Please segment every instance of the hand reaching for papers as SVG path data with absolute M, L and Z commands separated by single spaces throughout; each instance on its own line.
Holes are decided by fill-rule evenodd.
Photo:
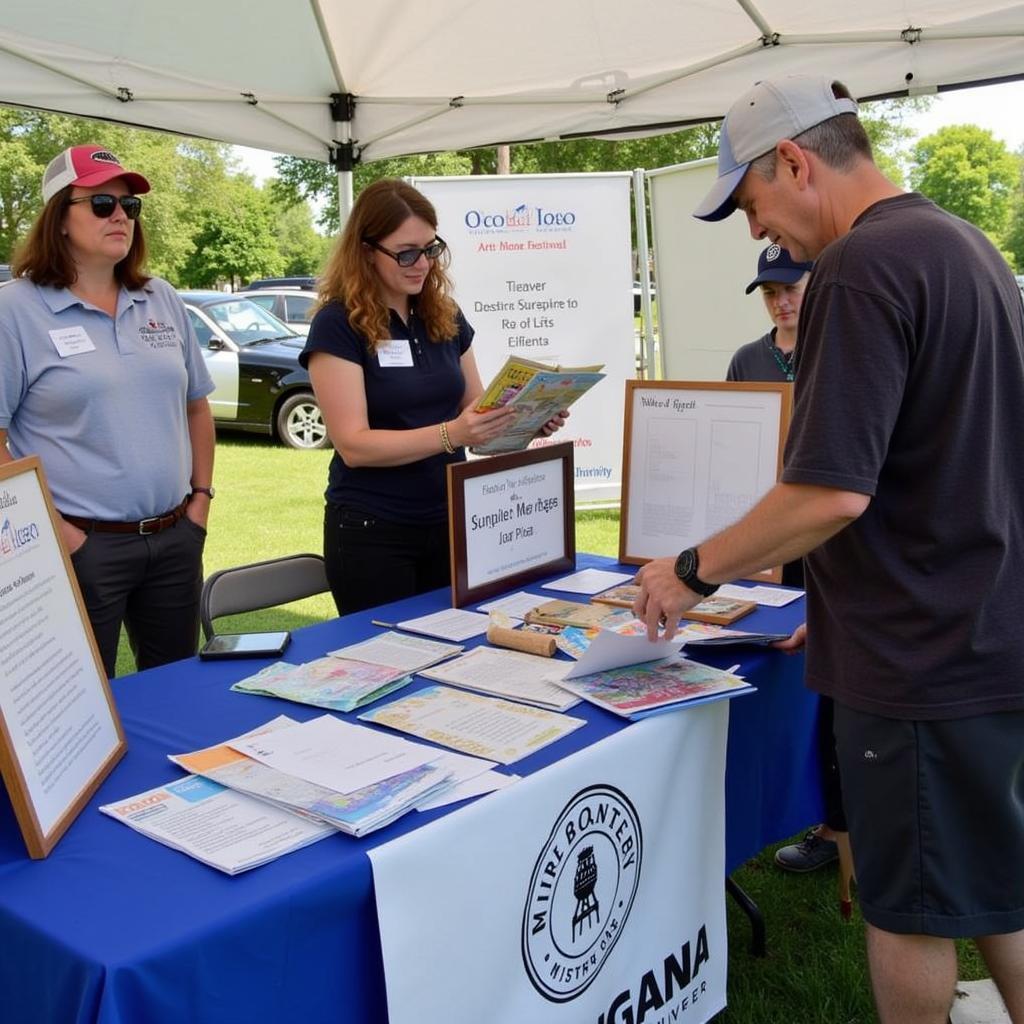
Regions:
M 664 628 L 663 639 L 669 640 L 676 634 L 681 614 L 700 602 L 701 597 L 682 583 L 675 574 L 675 557 L 665 557 L 650 561 L 638 571 L 635 580 L 640 586 L 640 594 L 632 606 L 633 614 L 646 623 L 648 639 L 652 641 L 659 639 L 659 627 Z
M 771 646 L 784 652 L 791 655 L 800 652 L 805 647 L 807 630 L 806 623 L 803 623 L 796 628 L 791 636 L 787 639 L 773 643 Z

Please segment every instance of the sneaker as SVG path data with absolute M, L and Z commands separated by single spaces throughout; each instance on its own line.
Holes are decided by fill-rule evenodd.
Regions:
M 816 829 L 810 829 L 800 842 L 782 847 L 775 854 L 775 863 L 782 869 L 793 872 L 810 872 L 838 860 L 837 844 L 833 841 L 822 838 Z

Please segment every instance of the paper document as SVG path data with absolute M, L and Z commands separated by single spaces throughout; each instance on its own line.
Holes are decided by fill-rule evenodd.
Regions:
M 230 746 L 263 764 L 341 793 L 347 794 L 432 762 L 441 752 L 427 751 L 421 746 L 326 715 L 289 728 L 252 738 L 240 738 L 229 741 Z
M 543 584 L 541 589 L 546 589 L 591 595 L 599 593 L 619 584 L 627 583 L 634 578 L 634 574 L 613 571 L 588 568 L 551 582 Z
M 387 666 L 408 673 L 414 673 L 423 668 L 460 653 L 463 649 L 462 645 L 442 643 L 419 637 L 411 637 L 393 631 L 389 631 L 364 641 L 328 652 L 330 657 L 350 659 L 382 666 Z
M 241 753 L 226 743 L 185 754 L 169 755 L 169 759 L 187 771 L 203 776 L 231 789 L 326 823 L 347 834 L 361 836 L 385 825 L 413 808 L 415 804 L 450 788 L 453 783 L 483 772 L 494 766 L 494 762 L 465 758 L 466 765 L 447 762 L 440 768 L 436 761 L 397 775 L 348 794 L 343 794 L 274 769 Z M 246 734 L 247 738 L 299 724 L 284 716 L 279 716 L 258 729 Z
M 507 775 L 491 770 L 476 776 L 462 783 L 457 784 L 426 800 L 417 805 L 416 810 L 421 811 L 431 810 L 474 797 L 503 789 L 521 779 L 516 775 Z
M 505 764 L 512 763 L 544 747 L 586 724 L 583 720 L 508 701 L 483 696 L 438 685 L 430 687 L 360 715 L 361 719 L 409 733 L 448 747 Z
M 488 616 L 459 609 L 448 609 L 397 623 L 398 628 L 458 642 L 485 634 L 488 626 Z
M 611 630 L 599 629 L 585 650 L 563 679 L 570 679 L 596 672 L 663 659 L 677 653 L 685 641 L 677 636 L 670 640 L 649 641 L 646 635 L 627 635 Z
M 537 606 L 540 600 L 537 595 L 521 591 L 477 606 L 479 611 L 488 613 L 497 612 L 503 613 L 510 618 L 518 620 L 523 620 L 528 612 Z
M 733 584 L 725 584 L 718 588 L 715 595 L 736 600 L 753 601 L 758 604 L 773 607 L 782 607 L 796 600 L 805 594 L 803 590 L 796 590 L 760 585 L 750 587 Z
M 555 660 L 512 650 L 478 647 L 456 659 L 421 672 L 424 677 L 453 685 L 519 701 L 555 711 L 563 711 L 577 703 L 579 699 L 554 684 L 573 666 L 562 660 Z
M 250 869 L 334 834 L 335 830 L 329 826 L 308 820 L 288 811 L 221 786 L 205 778 L 190 776 L 183 779 L 116 802 L 101 806 L 99 810 L 151 838 L 230 875 Z

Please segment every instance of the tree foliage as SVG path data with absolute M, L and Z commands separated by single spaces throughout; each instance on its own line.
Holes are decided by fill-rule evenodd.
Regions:
M 945 209 L 965 219 L 997 238 L 1007 229 L 1013 200 L 1019 194 L 1020 161 L 989 131 L 973 125 L 946 126 L 919 141 L 913 149 L 910 179 L 913 186 Z
M 41 178 L 48 161 L 70 145 L 96 143 L 114 152 L 126 166 L 145 175 L 153 188 L 144 198 L 143 221 L 149 254 L 147 270 L 176 284 L 220 283 L 236 275 L 272 273 L 286 262 L 285 252 L 278 249 L 277 218 L 285 212 L 270 194 L 236 173 L 226 145 L 76 118 L 0 107 L 0 262 L 9 262 L 17 245 L 41 210 Z M 311 231 L 290 236 L 288 262 L 316 263 L 322 258 L 324 240 Z M 298 251 L 304 244 L 309 250 L 305 257 Z

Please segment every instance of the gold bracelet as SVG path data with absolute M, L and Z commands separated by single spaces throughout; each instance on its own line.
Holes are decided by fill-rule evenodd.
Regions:
M 443 421 L 440 424 L 440 435 L 444 451 L 448 454 L 454 454 L 455 450 L 450 439 L 447 423 Z

